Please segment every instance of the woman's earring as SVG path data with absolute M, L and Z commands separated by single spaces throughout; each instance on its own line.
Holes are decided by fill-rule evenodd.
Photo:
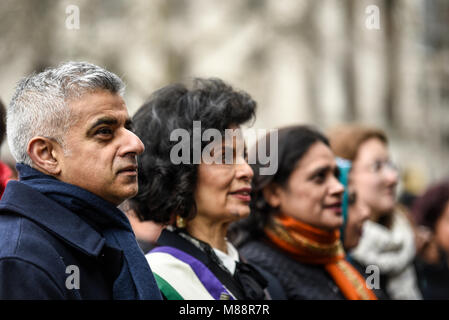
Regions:
M 186 220 L 182 217 L 179 215 L 177 215 L 176 220 L 176 226 L 179 228 L 185 228 L 186 226 Z

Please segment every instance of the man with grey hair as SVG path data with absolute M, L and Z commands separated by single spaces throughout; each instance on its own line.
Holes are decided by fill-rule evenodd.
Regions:
M 18 85 L 7 112 L 7 136 L 10 149 L 17 162 L 19 181 L 12 181 L 8 183 L 0 203 L 0 299 L 162 299 L 155 280 L 142 252 L 139 248 L 127 217 L 116 206 L 137 193 L 137 156 L 145 150 L 142 141 L 131 131 L 131 122 L 123 98 L 124 84 L 118 76 L 97 66 L 82 62 L 70 62 L 23 79 Z

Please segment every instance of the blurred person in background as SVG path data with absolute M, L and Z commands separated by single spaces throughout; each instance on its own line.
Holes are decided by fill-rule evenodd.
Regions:
M 343 224 L 340 229 L 341 233 L 340 237 L 346 254 L 346 259 L 368 280 L 372 274 L 352 259 L 350 253 L 358 244 L 363 233 L 363 226 L 370 216 L 370 208 L 358 197 L 353 184 L 350 178 L 350 171 L 352 166 L 351 161 L 337 157 L 337 161 L 340 171 L 339 181 L 344 185 L 345 189 L 343 197 L 342 206 Z M 382 289 L 374 286 L 371 288 L 379 299 L 386 300 L 389 298 Z
M 351 162 L 342 158 L 338 158 L 336 160 L 340 170 L 340 174 L 339 179 L 345 189 L 342 201 L 342 206 L 343 224 L 341 228 L 341 237 L 344 249 L 348 252 L 357 246 L 362 234 L 364 222 L 368 220 L 370 215 L 369 207 L 358 197 L 353 185 L 350 180 L 350 176 Z M 350 258 L 348 254 L 346 258 Z
M 277 172 L 273 174 L 261 175 L 259 170 L 267 165 L 258 160 L 252 167 L 255 173 L 253 184 L 252 212 L 248 218 L 233 226 L 232 239 L 239 247 L 243 255 L 252 263 L 264 269 L 279 280 L 287 298 L 292 300 L 305 299 L 326 299 L 371 300 L 378 299 L 365 284 L 365 280 L 351 264 L 346 260 L 339 231 L 343 223 L 342 208 L 343 185 L 338 181 L 339 169 L 329 145 L 328 139 L 315 129 L 307 126 L 292 126 L 279 129 L 278 140 Z M 259 148 L 263 139 L 271 139 L 271 134 L 259 140 L 254 148 Z
M 13 172 L 8 165 L 0 161 L 0 199 L 6 187 L 7 181 L 13 177 Z M 6 110 L 1 100 L 0 101 L 0 146 L 1 146 L 4 140 L 6 133 Z
M 143 152 L 144 146 L 140 140 L 131 130 L 131 123 L 123 97 L 124 84 L 118 76 L 98 66 L 84 62 L 68 62 L 25 78 L 18 85 L 7 112 L 7 136 L 11 152 L 17 162 L 19 181 L 9 181 L 0 202 L 0 299 L 115 299 L 160 300 L 161 296 L 151 271 L 136 241 L 130 224 L 124 213 L 117 208 L 120 203 L 137 193 L 137 155 Z
M 420 288 L 423 294 L 424 299 L 449 299 L 449 199 L 449 180 L 446 179 L 431 186 L 416 200 L 412 209 L 412 214 L 419 228 L 425 230 L 427 236 L 420 249 L 416 261 L 416 267 Z
M 257 103 L 245 92 L 236 90 L 219 79 L 195 79 L 191 85 L 173 84 L 157 90 L 133 117 L 135 132 L 143 141 L 146 151 L 138 158 L 139 170 L 139 193 L 129 201 L 130 207 L 142 221 L 152 221 L 165 226 L 157 241 L 157 246 L 146 255 L 163 296 L 169 300 L 210 300 L 258 300 L 267 298 L 267 280 L 252 266 L 244 262 L 238 251 L 227 239 L 227 230 L 230 223 L 250 215 L 249 201 L 253 171 L 247 162 L 244 148 L 239 148 L 243 141 L 241 135 L 230 139 L 224 139 L 225 129 L 239 129 L 241 125 L 254 118 Z M 203 134 L 207 129 L 215 129 L 221 136 L 203 139 Z M 204 159 L 204 154 L 211 155 L 211 162 Z M 194 128 L 194 121 L 199 121 L 200 127 Z M 200 158 L 195 161 L 195 152 L 199 152 Z M 214 148 L 205 151 L 211 142 Z M 181 154 L 184 160 L 173 159 Z M 181 143 L 182 148 L 173 153 Z M 232 162 L 226 162 L 229 155 Z M 181 136 L 175 135 L 181 130 Z
M 392 299 L 421 299 L 422 295 L 418 287 L 416 273 L 413 263 L 416 253 L 413 226 L 407 213 L 399 208 L 396 203 L 396 188 L 398 181 L 398 169 L 391 161 L 388 149 L 388 141 L 384 132 L 378 129 L 369 128 L 357 125 L 347 125 L 334 128 L 328 132 L 332 148 L 337 156 L 352 161 L 352 166 L 350 177 L 358 197 L 370 208 L 370 219 L 364 223 L 362 236 L 357 246 L 350 252 L 355 264 L 359 262 L 361 269 L 373 265 L 378 267 L 380 271 L 380 288 Z

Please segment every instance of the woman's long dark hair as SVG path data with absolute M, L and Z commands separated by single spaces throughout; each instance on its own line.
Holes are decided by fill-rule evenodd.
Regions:
M 280 128 L 278 131 L 278 153 L 277 157 L 269 157 L 277 160 L 277 164 L 263 164 L 257 159 L 256 163 L 251 165 L 254 172 L 252 187 L 251 213 L 249 217 L 243 220 L 234 223 L 231 227 L 229 233 L 229 239 L 238 246 L 250 239 L 256 239 L 263 236 L 263 231 L 271 215 L 277 212 L 277 208 L 274 208 L 268 204 L 263 195 L 263 189 L 272 183 L 282 187 L 286 187 L 290 176 L 297 166 L 299 162 L 313 144 L 317 142 L 321 142 L 330 147 L 328 139 L 316 129 L 311 126 L 301 125 L 297 125 Z M 266 155 L 272 152 L 268 147 L 272 144 L 267 142 L 272 138 L 270 132 L 266 136 L 259 139 L 253 148 L 259 148 L 261 139 L 265 139 L 266 143 L 261 144 L 267 147 Z M 260 169 L 270 165 L 274 165 L 278 168 L 275 173 L 268 175 L 260 175 Z M 251 153 L 256 152 L 251 149 Z

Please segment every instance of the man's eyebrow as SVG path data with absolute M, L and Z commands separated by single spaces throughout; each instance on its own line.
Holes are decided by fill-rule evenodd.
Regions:
M 119 121 L 115 118 L 107 117 L 102 117 L 98 119 L 97 119 L 95 123 L 94 124 L 90 126 L 89 131 L 90 131 L 96 127 L 100 125 L 106 124 L 107 125 L 116 125 L 118 122 Z
M 101 125 L 116 125 L 118 124 L 118 120 L 116 118 L 110 117 L 100 117 L 102 118 L 98 118 L 90 127 L 87 131 L 86 135 L 92 135 L 94 131 L 95 128 Z

